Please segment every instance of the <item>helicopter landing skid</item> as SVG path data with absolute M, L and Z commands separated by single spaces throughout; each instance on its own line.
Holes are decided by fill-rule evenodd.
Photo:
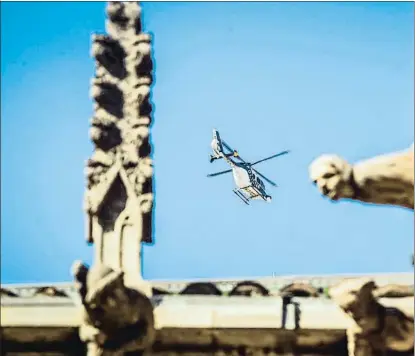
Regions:
M 244 196 L 243 195 L 239 190 L 235 189 L 233 191 L 245 204 L 249 205 L 249 203 L 248 199 Z

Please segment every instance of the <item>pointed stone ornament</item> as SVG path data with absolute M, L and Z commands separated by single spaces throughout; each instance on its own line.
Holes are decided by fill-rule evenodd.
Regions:
M 86 164 L 85 171 L 87 182 L 84 205 L 86 216 L 86 241 L 94 246 L 94 261 L 91 269 L 80 262 L 75 263 L 73 270 L 84 309 L 84 322 L 80 329 L 80 336 L 88 345 L 88 355 L 116 355 L 143 349 L 150 345 L 154 338 L 154 326 L 152 306 L 150 300 L 151 286 L 142 279 L 141 262 L 141 242 L 152 242 L 152 224 L 153 192 L 152 185 L 153 171 L 149 139 L 152 108 L 150 101 L 150 88 L 152 81 L 151 37 L 142 32 L 140 5 L 135 2 L 110 2 L 107 6 L 107 35 L 92 35 L 92 54 L 95 60 L 95 76 L 91 83 L 90 94 L 94 101 L 94 114 L 91 121 L 90 136 L 94 146 L 94 152 Z

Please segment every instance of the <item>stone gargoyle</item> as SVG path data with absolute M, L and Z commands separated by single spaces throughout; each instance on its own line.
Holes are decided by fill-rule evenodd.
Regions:
M 400 307 L 392 307 L 377 297 L 384 293 L 377 293 L 378 289 L 374 281 L 366 278 L 359 278 L 342 281 L 339 285 L 332 287 L 329 291 L 330 296 L 342 309 L 346 313 L 355 320 L 355 326 L 348 330 L 348 347 L 350 356 L 384 356 L 394 352 L 396 353 L 412 355 L 414 351 L 414 327 L 413 296 L 410 308 Z
M 317 186 L 320 192 L 334 201 L 342 199 L 350 199 L 368 203 L 401 206 L 410 209 L 414 210 L 414 144 L 410 148 L 397 152 L 377 156 L 370 159 L 364 160 L 352 165 L 342 158 L 336 155 L 325 154 L 315 159 L 309 166 L 309 175 L 311 179 Z
M 88 346 L 88 356 L 109 356 L 122 355 L 126 352 L 131 352 L 145 349 L 152 344 L 155 335 L 153 309 L 150 299 L 143 293 L 136 289 L 125 287 L 124 272 L 114 270 L 102 264 L 96 264 L 89 268 L 77 260 L 73 267 L 73 272 L 83 308 L 83 323 L 80 328 L 80 337 Z

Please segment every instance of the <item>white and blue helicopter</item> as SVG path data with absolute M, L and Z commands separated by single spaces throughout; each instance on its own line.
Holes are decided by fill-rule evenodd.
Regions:
M 260 177 L 273 186 L 277 186 L 275 183 L 263 175 L 252 167 L 253 166 L 270 159 L 287 154 L 290 151 L 283 151 L 279 153 L 252 163 L 247 162 L 241 158 L 238 152 L 232 148 L 222 140 L 217 130 L 213 128 L 213 138 L 211 143 L 211 147 L 214 153 L 210 156 L 210 162 L 220 159 L 224 159 L 231 167 L 231 169 L 207 175 L 207 177 L 213 177 L 227 173 L 233 172 L 234 181 L 237 187 L 233 191 L 245 204 L 249 205 L 249 200 L 256 200 L 261 199 L 267 202 L 271 202 L 272 198 L 271 196 L 267 194 L 264 183 L 259 177 Z M 241 162 L 235 162 L 231 157 L 238 159 Z

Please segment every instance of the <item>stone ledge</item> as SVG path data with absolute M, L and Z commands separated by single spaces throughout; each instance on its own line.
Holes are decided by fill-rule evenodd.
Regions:
M 156 328 L 274 328 L 281 328 L 282 314 L 282 297 L 257 297 L 189 296 L 164 296 L 153 298 Z M 81 309 L 77 307 L 75 303 L 64 299 L 59 303 L 53 298 L 48 302 L 43 299 L 38 303 L 34 300 L 17 302 L 14 297 L 9 298 L 2 298 L 2 314 L 1 323 L 2 327 L 78 327 L 81 322 Z M 353 321 L 331 300 L 314 298 L 292 298 L 293 302 L 298 302 L 301 314 L 300 319 L 300 328 L 315 329 L 346 329 L 352 325 Z M 414 297 L 404 298 L 383 298 L 379 301 L 385 306 L 398 308 L 408 315 L 414 315 Z M 294 312 L 289 305 L 288 310 L 286 329 L 294 328 Z
M 302 355 L 346 355 L 346 333 L 342 330 L 307 330 L 255 329 L 240 329 L 164 328 L 157 331 L 156 339 L 150 355 L 212 355 L 216 354 L 225 355 L 232 350 L 246 350 L 255 351 L 255 355 L 265 354 L 272 355 L 272 352 L 278 352 L 278 356 L 286 352 L 296 352 Z M 16 355 L 24 351 L 31 351 L 44 355 L 48 353 L 55 355 L 61 354 L 68 354 L 85 355 L 85 348 L 78 336 L 77 328 L 10 328 L 2 328 L 2 344 L 6 355 Z
M 277 294 L 283 288 L 293 283 L 299 283 L 308 284 L 316 288 L 327 288 L 339 283 L 346 279 L 353 278 L 367 277 L 374 280 L 379 287 L 390 284 L 405 285 L 414 285 L 414 276 L 413 272 L 404 272 L 400 273 L 357 274 L 351 275 L 346 274 L 309 276 L 309 275 L 262 277 L 240 278 L 213 279 L 175 280 L 148 280 L 154 288 L 159 289 L 172 294 L 179 294 L 183 292 L 188 285 L 195 283 L 212 283 L 224 294 L 229 292 L 239 283 L 250 281 L 254 281 L 270 291 L 271 294 Z M 3 291 L 13 293 L 20 297 L 32 297 L 35 295 L 47 295 L 47 291 L 52 295 L 54 291 L 63 293 L 70 297 L 77 296 L 77 292 L 73 282 L 60 282 L 56 283 L 8 284 L 3 284 L 1 287 Z

